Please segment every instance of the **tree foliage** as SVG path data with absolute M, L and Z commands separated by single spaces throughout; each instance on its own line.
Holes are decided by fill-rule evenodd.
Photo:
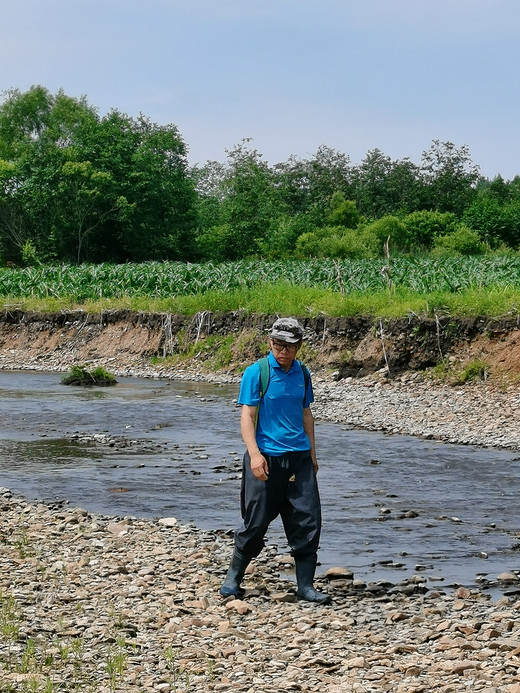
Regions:
M 460 216 L 475 197 L 475 187 L 479 178 L 479 167 L 472 162 L 468 147 L 464 145 L 458 148 L 452 143 L 434 140 L 429 150 L 423 153 L 422 160 L 422 170 L 425 178 L 427 198 L 426 203 L 429 208 L 441 212 L 451 212 Z
M 407 159 L 393 160 L 378 149 L 369 150 L 359 165 L 351 164 L 349 156 L 323 145 L 309 158 L 290 157 L 287 161 L 269 165 L 247 138 L 226 152 L 226 159 L 188 168 L 186 146 L 175 124 L 158 125 L 143 115 L 133 118 L 114 109 L 102 117 L 84 98 L 73 98 L 60 91 L 54 94 L 39 85 L 23 93 L 15 89 L 5 93 L 0 106 L 0 262 L 17 264 L 145 261 L 149 260 L 230 261 L 248 257 L 278 259 L 312 256 L 338 258 L 381 257 L 388 237 L 392 253 L 404 254 L 462 252 L 520 248 L 520 175 L 508 182 L 498 175 L 492 182 L 482 177 L 466 146 L 434 140 L 417 165 Z
M 73 262 L 111 260 L 179 259 L 189 255 L 191 230 L 195 216 L 195 195 L 188 171 L 185 146 L 175 126 L 159 126 L 142 117 L 135 120 L 114 110 L 101 119 L 85 99 L 73 99 L 60 92 L 54 95 L 38 85 L 23 94 L 16 90 L 10 92 L 0 108 L 0 196 L 0 240 L 4 258 L 18 261 L 25 242 L 30 239 L 42 261 L 61 260 Z

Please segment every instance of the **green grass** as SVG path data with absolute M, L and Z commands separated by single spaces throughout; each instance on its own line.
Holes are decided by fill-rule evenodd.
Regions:
M 62 382 L 64 385 L 99 386 L 106 386 L 118 384 L 114 375 L 110 373 L 104 368 L 99 366 L 90 371 L 83 365 L 73 365 L 68 373 L 62 377 Z
M 428 374 L 432 379 L 454 385 L 460 385 L 487 380 L 490 375 L 490 367 L 486 362 L 480 359 L 474 359 L 461 366 L 460 364 L 454 366 L 447 360 L 440 361 L 437 365 L 430 369 Z
M 144 297 L 125 297 L 95 301 L 78 302 L 69 297 L 48 299 L 36 298 L 0 300 L 0 308 L 5 311 L 19 310 L 49 313 L 55 312 L 81 310 L 94 315 L 105 311 L 126 310 L 138 312 L 176 313 L 186 315 L 195 315 L 203 311 L 220 312 L 244 311 L 249 314 L 281 314 L 314 317 L 320 315 L 353 317 L 366 315 L 387 318 L 401 318 L 414 313 L 421 316 L 433 316 L 437 314 L 455 315 L 468 317 L 482 315 L 494 316 L 517 315 L 520 311 L 520 288 L 470 289 L 454 293 L 440 291 L 427 294 L 418 294 L 403 290 L 397 290 L 389 296 L 388 291 L 360 292 L 344 295 L 329 290 L 291 286 L 286 284 L 260 286 L 256 289 L 229 292 L 217 291 L 168 299 L 156 299 Z
M 279 262 L 247 261 L 220 264 L 154 263 L 115 265 L 93 265 L 0 269 L 0 306 L 7 311 L 17 309 L 28 311 L 54 312 L 77 310 L 98 314 L 104 311 L 123 310 L 194 315 L 203 311 L 220 312 L 244 311 L 248 313 L 277 314 L 347 316 L 366 315 L 387 318 L 403 317 L 413 313 L 420 315 L 450 314 L 464 316 L 517 314 L 520 309 L 520 257 L 508 255 L 479 258 L 398 258 L 392 264 L 392 287 L 388 287 L 381 273 L 381 260 L 341 261 L 319 260 Z

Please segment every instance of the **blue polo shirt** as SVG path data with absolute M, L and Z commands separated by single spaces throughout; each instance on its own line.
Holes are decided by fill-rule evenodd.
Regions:
M 303 409 L 308 407 L 314 400 L 311 382 L 305 392 L 305 381 L 301 365 L 295 360 L 288 372 L 281 368 L 270 351 L 268 358 L 270 373 L 269 385 L 264 396 L 260 401 L 260 367 L 257 361 L 245 370 L 242 378 L 238 403 L 242 405 L 259 406 L 258 422 L 256 432 L 257 445 L 262 453 L 278 457 L 288 452 L 309 450 L 311 446 L 309 439 L 303 428 Z

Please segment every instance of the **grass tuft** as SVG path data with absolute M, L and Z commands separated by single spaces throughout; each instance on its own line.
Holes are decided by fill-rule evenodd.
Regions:
M 87 370 L 86 366 L 80 365 L 73 365 L 70 370 L 69 373 L 62 377 L 62 384 L 66 385 L 85 386 L 109 386 L 117 384 L 116 377 L 100 366 L 95 368 L 91 371 Z

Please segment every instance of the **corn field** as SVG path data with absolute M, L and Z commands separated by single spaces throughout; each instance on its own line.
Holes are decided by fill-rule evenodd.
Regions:
M 150 262 L 135 264 L 66 265 L 0 269 L 0 296 L 14 298 L 72 298 L 78 302 L 103 298 L 133 297 L 169 298 L 215 291 L 229 292 L 241 289 L 254 288 L 266 283 L 285 282 L 295 286 L 317 287 L 347 294 L 357 292 L 375 292 L 385 290 L 390 280 L 393 287 L 400 287 L 419 294 L 438 292 L 455 292 L 472 288 L 520 288 L 520 256 L 490 256 L 486 257 L 463 257 L 439 259 L 411 259 L 397 258 L 391 262 L 390 273 L 386 272 L 382 260 L 334 260 L 320 259 L 300 261 L 244 261 L 196 264 L 173 262 Z

